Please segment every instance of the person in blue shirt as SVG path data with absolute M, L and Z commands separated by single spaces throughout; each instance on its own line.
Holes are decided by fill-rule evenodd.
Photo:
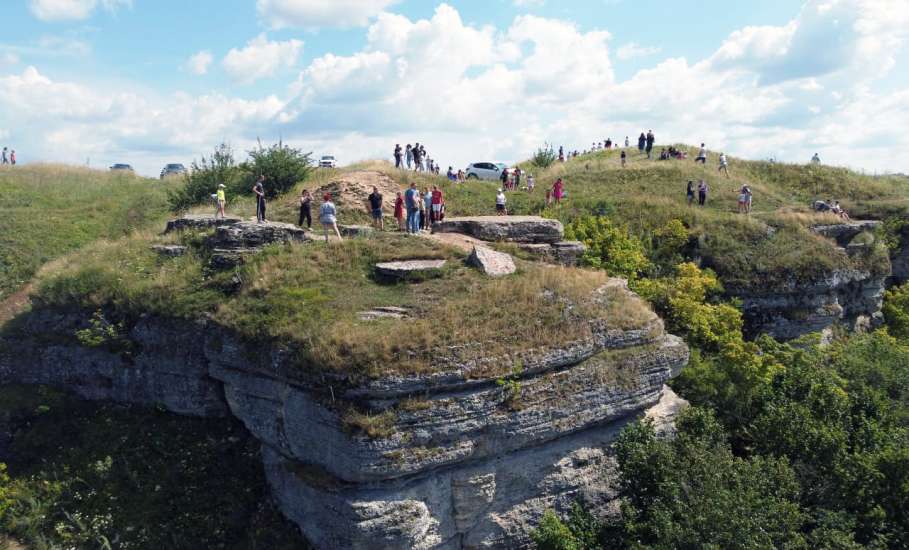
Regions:
M 416 183 L 412 183 L 409 189 L 405 192 L 404 196 L 407 213 L 407 231 L 410 233 L 417 233 L 419 230 L 419 202 L 421 199 L 420 193 L 416 187 Z

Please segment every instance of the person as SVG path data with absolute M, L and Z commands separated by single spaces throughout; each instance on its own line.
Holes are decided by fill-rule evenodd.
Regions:
M 751 213 L 752 208 L 752 204 L 753 194 L 749 186 L 746 184 L 742 186 L 742 191 L 745 196 L 745 213 Z
M 266 220 L 266 201 L 264 187 L 265 175 L 260 175 L 257 179 L 252 191 L 256 194 L 256 214 L 258 223 L 264 223 Z
M 529 193 L 532 193 L 534 189 L 535 185 L 535 180 L 533 174 L 529 174 L 527 180 L 527 188 Z
M 14 150 L 12 150 L 10 156 L 10 161 L 11 165 L 15 166 L 16 164 L 16 151 Z
M 700 162 L 705 165 L 707 160 L 707 151 L 703 142 L 701 145 L 697 156 L 694 162 Z
M 423 204 L 422 219 L 423 217 L 422 225 L 423 229 L 430 230 L 432 225 L 432 201 L 433 195 L 431 190 L 427 187 L 425 187 L 423 195 Z
M 456 181 L 456 177 L 452 166 L 449 166 L 446 176 L 449 181 Z
M 555 203 L 559 204 L 564 195 L 564 186 L 563 182 L 561 178 L 557 178 L 552 188 L 552 197 Z
M 649 130 L 646 137 L 646 150 L 648 159 L 652 159 L 652 154 L 653 146 L 655 142 L 655 137 L 652 131 L 653 130 Z
M 692 206 L 694 199 L 694 185 L 693 180 L 688 180 L 686 194 L 687 204 L 690 208 Z
M 821 161 L 818 153 L 816 153 L 812 156 L 811 160 L 812 164 L 813 164 L 817 165 L 821 163 Z
M 431 198 L 431 210 L 432 208 L 431 216 L 432 222 L 437 222 L 441 220 L 441 215 L 443 203 L 443 193 L 438 186 L 434 185 L 432 189 Z
M 629 136 L 626 136 L 624 143 L 624 147 L 627 148 L 630 146 Z
M 719 164 L 718 171 L 723 171 L 728 179 L 729 176 L 728 167 L 728 162 L 727 158 L 725 154 L 721 152 L 719 158 Z
M 747 194 L 744 186 L 743 186 L 738 196 L 738 203 L 737 201 L 738 208 L 738 212 L 741 214 L 747 212 Z
M 607 138 L 607 139 L 605 142 L 605 147 L 607 150 L 611 150 L 612 148 L 613 143 L 611 139 L 612 138 Z
M 405 150 L 405 158 L 407 170 L 411 170 L 413 161 L 413 151 L 411 145 L 407 143 Z
M 499 188 L 496 197 L 496 210 L 497 214 L 502 215 L 507 215 L 506 201 L 506 197 L 503 189 Z
M 708 186 L 704 179 L 699 181 L 698 190 L 698 200 L 699 206 L 703 207 L 706 201 L 708 190 Z
M 375 185 L 373 187 L 372 193 L 368 197 L 369 207 L 370 205 L 372 219 L 374 227 L 380 230 L 384 230 L 383 207 L 383 197 Z
M 323 195 L 323 202 L 320 207 L 319 218 L 323 228 L 326 243 L 329 243 L 329 229 L 333 230 L 334 234 L 338 237 L 339 241 L 343 240 L 337 227 L 336 208 L 331 200 L 331 196 L 328 192 Z
M 513 189 L 515 190 L 519 190 L 520 188 L 521 169 L 518 167 L 516 167 L 514 173 L 514 182 Z
M 402 169 L 402 154 L 403 156 L 402 150 L 400 144 L 396 144 L 394 151 L 395 167 L 397 169 Z
M 218 185 L 216 196 L 216 202 L 217 206 L 216 219 L 219 215 L 222 219 L 226 217 L 225 216 L 225 209 L 226 201 L 225 186 L 223 183 Z
M 500 177 L 501 184 L 503 189 L 507 189 L 508 183 L 508 178 L 509 176 L 507 168 L 503 168 Z
M 394 206 L 394 216 L 397 221 L 399 231 L 405 231 L 404 204 L 404 200 L 402 191 L 397 191 Z
M 410 187 L 404 194 L 405 205 L 407 212 L 407 229 L 408 233 L 417 233 L 419 230 L 419 202 L 421 201 L 420 194 L 416 187 L 416 183 L 411 183 Z
M 659 160 L 668 160 L 669 158 L 669 153 L 665 150 L 667 149 L 663 148 L 660 153 Z
M 621 159 L 621 165 L 624 169 L 626 166 L 626 154 L 625 150 L 622 150 L 621 153 L 620 157 Z
M 412 149 L 412 154 L 414 167 L 414 171 L 420 171 L 420 145 L 416 141 Z
M 559 149 L 559 154 L 558 156 L 559 162 L 564 162 L 565 160 L 563 146 L 560 146 Z
M 644 153 L 646 144 L 646 137 L 644 132 L 642 132 L 639 137 L 638 140 L 638 145 L 639 153 L 642 154 Z
M 465 175 L 464 170 L 460 169 L 458 170 L 457 179 L 458 183 L 464 183 L 465 181 Z
M 8 164 L 8 159 L 7 154 L 8 148 L 4 147 L 2 151 L 2 153 L 0 153 L 0 164 L 4 165 Z
M 305 219 L 306 223 L 307 229 L 311 229 L 312 221 L 311 209 L 312 201 L 312 196 L 308 189 L 303 189 L 301 193 L 300 204 L 298 226 L 302 227 Z
M 419 157 L 420 161 L 420 171 L 426 171 L 426 166 L 425 161 L 427 158 L 427 154 L 424 145 L 420 145 L 419 149 L 420 151 Z

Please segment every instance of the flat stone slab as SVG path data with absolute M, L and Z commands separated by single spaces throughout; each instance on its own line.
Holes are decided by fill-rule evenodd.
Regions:
M 371 236 L 376 231 L 373 227 L 366 225 L 339 225 L 338 228 L 342 236 L 349 237 L 362 237 Z
M 188 214 L 179 218 L 169 220 L 164 233 L 188 229 L 209 229 L 215 227 L 240 223 L 243 219 L 236 217 L 228 217 L 222 218 L 211 215 L 202 215 Z
M 385 262 L 375 264 L 376 272 L 383 276 L 401 280 L 413 278 L 423 278 L 436 275 L 446 264 L 447 260 L 405 260 L 403 261 Z
M 233 249 L 238 248 L 259 248 L 269 244 L 296 241 L 307 241 L 308 237 L 305 230 L 292 224 L 273 222 L 260 223 L 248 221 L 217 227 L 215 233 L 209 240 L 209 245 L 213 248 Z
M 477 216 L 471 217 L 449 218 L 434 224 L 432 229 L 433 233 L 462 233 L 486 241 L 509 241 L 523 243 L 556 243 L 563 239 L 564 229 L 560 221 L 535 216 Z
M 467 260 L 468 265 L 474 266 L 487 275 L 495 277 L 504 276 L 512 274 L 516 271 L 516 266 L 511 256 L 505 253 L 495 251 L 487 247 L 479 246 L 475 246 Z
M 187 247 L 180 245 L 152 245 L 150 248 L 158 253 L 163 256 L 170 257 L 177 257 L 182 256 L 186 253 Z
M 359 317 L 361 320 L 368 321 L 384 319 L 404 319 L 409 317 L 409 309 L 391 306 L 383 306 L 374 308 L 368 311 L 359 312 Z
M 518 243 L 520 249 L 536 257 L 540 260 L 567 266 L 575 266 L 579 264 L 581 256 L 586 252 L 587 248 L 582 242 L 576 241 L 562 241 L 554 243 Z
M 821 225 L 810 227 L 813 231 L 827 238 L 835 240 L 839 246 L 845 247 L 857 235 L 865 231 L 873 231 L 881 225 L 881 222 L 876 220 L 859 220 L 854 221 L 825 225 Z

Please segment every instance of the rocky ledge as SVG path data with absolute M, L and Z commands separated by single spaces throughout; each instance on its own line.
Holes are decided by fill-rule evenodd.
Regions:
M 589 333 L 562 336 L 553 341 L 530 342 L 519 351 L 483 342 L 475 345 L 490 352 L 464 360 L 458 349 L 440 349 L 430 371 L 357 380 L 338 373 L 300 368 L 284 349 L 253 348 L 211 320 L 190 321 L 146 316 L 126 322 L 115 340 L 91 348 L 81 345 L 76 333 L 89 327 L 93 311 L 36 309 L 16 323 L 17 331 L 0 345 L 0 383 L 54 384 L 91 399 L 162 406 L 175 413 L 204 416 L 236 415 L 261 442 L 266 474 L 282 510 L 317 548 L 396 549 L 529 548 L 528 532 L 547 508 L 565 509 L 580 498 L 596 509 L 608 509 L 614 497 L 614 464 L 609 445 L 623 425 L 636 420 L 654 405 L 664 418 L 677 404 L 663 385 L 688 362 L 688 349 L 680 339 L 664 332 L 662 324 L 620 280 L 613 280 L 590 297 L 591 303 L 613 312 L 616 304 L 641 307 L 635 321 L 621 327 L 593 324 Z M 382 321 L 408 323 L 406 311 Z

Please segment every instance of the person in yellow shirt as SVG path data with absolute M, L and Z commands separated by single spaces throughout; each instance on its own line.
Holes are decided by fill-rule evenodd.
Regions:
M 216 219 L 219 215 L 222 219 L 226 217 L 225 216 L 226 197 L 225 190 L 225 185 L 219 183 L 217 193 L 217 206 L 218 210 L 216 215 Z

